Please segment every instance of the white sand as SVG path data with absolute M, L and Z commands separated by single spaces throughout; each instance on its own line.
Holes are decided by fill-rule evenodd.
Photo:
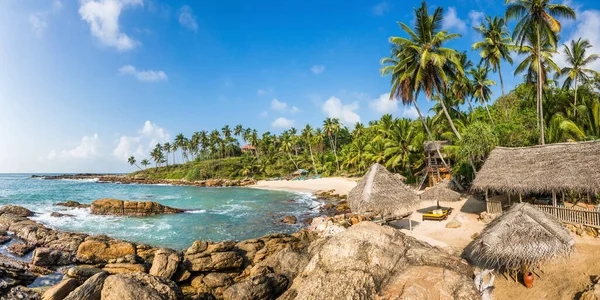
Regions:
M 329 177 L 327 178 L 323 178 L 306 180 L 290 181 L 285 180 L 275 181 L 269 181 L 263 180 L 259 181 L 254 185 L 249 187 L 254 188 L 276 190 L 282 190 L 304 192 L 311 192 L 335 190 L 335 193 L 342 195 L 347 195 L 353 187 L 357 184 L 356 179 L 352 179 L 337 177 Z

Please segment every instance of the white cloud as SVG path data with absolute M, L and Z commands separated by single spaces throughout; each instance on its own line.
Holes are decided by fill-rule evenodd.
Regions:
M 28 20 L 32 28 L 32 30 L 36 35 L 41 36 L 48 26 L 48 18 L 52 15 L 58 14 L 62 10 L 63 4 L 58 0 L 54 0 L 50 9 L 42 11 L 38 11 L 29 15 Z
M 147 156 L 151 149 L 158 143 L 163 143 L 170 140 L 170 135 L 165 129 L 152 122 L 147 120 L 139 131 L 137 136 L 121 136 L 117 145 L 113 152 L 113 156 L 118 159 L 124 161 L 130 156 L 143 157 Z
M 273 89 L 269 88 L 267 89 L 258 89 L 257 91 L 257 95 L 261 96 L 268 95 L 273 93 Z
M 289 112 L 294 113 L 302 111 L 297 107 L 295 106 L 289 107 L 287 103 L 285 102 L 280 101 L 277 99 L 273 99 L 271 102 L 271 109 L 275 111 L 282 112 Z
M 168 78 L 165 72 L 161 70 L 156 71 L 152 70 L 140 71 L 136 70 L 136 68 L 130 65 L 126 65 L 119 69 L 119 73 L 123 75 L 130 75 L 136 77 L 139 81 L 146 82 L 155 82 L 167 80 Z
M 51 160 L 58 158 L 65 159 L 80 159 L 84 160 L 93 158 L 99 156 L 99 148 L 101 143 L 97 133 L 91 136 L 84 136 L 79 144 L 75 147 L 71 149 L 67 150 L 63 150 L 59 153 L 53 148 L 45 158 Z
M 193 31 L 197 31 L 198 27 L 196 20 L 196 18 L 193 13 L 191 7 L 187 5 L 183 5 L 179 11 L 179 15 L 178 19 L 180 24 L 185 27 Z
M 448 30 L 455 29 L 459 32 L 463 33 L 466 32 L 466 23 L 457 16 L 456 8 L 454 7 L 449 7 L 448 11 L 444 14 L 443 18 L 442 27 L 444 30 Z
M 383 1 L 373 6 L 371 10 L 374 15 L 381 16 L 385 14 L 389 9 L 389 6 L 387 2 L 385 1 Z
M 565 41 L 565 44 L 570 45 L 570 41 L 579 39 L 580 38 L 588 40 L 593 47 L 587 50 L 587 55 L 595 53 L 600 53 L 600 10 L 585 10 L 577 13 L 577 19 L 574 23 L 576 28 L 573 31 Z M 554 55 L 554 62 L 560 67 L 565 67 L 567 64 L 567 59 L 564 53 L 564 46 L 560 45 L 558 49 L 559 53 Z M 596 70 L 600 70 L 600 60 L 597 60 L 587 67 L 588 68 Z
M 470 20 L 470 23 L 472 27 L 479 27 L 485 17 L 485 13 L 481 11 L 479 11 L 471 10 L 470 12 L 469 10 L 468 16 Z
M 281 129 L 287 129 L 294 126 L 295 124 L 295 120 L 291 120 L 283 117 L 280 117 L 278 118 L 272 122 L 271 126 L 274 128 Z
M 349 104 L 344 104 L 340 99 L 335 97 L 332 97 L 325 101 L 322 106 L 322 109 L 328 117 L 341 119 L 339 120 L 346 125 L 352 125 L 357 122 L 360 122 L 360 116 L 354 111 L 358 110 L 359 106 L 358 102 L 354 102 Z
M 82 19 L 89 23 L 91 33 L 102 43 L 105 45 L 117 48 L 120 52 L 132 49 L 141 43 L 131 38 L 127 34 L 120 32 L 119 21 L 119 17 L 123 8 L 136 5 L 143 5 L 142 0 L 80 0 L 80 6 L 79 13 Z
M 415 107 L 414 106 L 410 106 L 410 107 L 404 109 L 402 115 L 402 116 L 407 118 L 414 119 L 418 118 L 418 113 Z
M 324 72 L 326 68 L 325 66 L 321 65 L 315 65 L 310 68 L 311 72 L 315 74 L 320 74 Z
M 389 93 L 386 93 L 381 95 L 380 94 L 379 98 L 373 100 L 369 102 L 369 104 L 370 108 L 381 114 L 389 114 L 397 112 L 399 109 L 397 100 L 389 98 Z

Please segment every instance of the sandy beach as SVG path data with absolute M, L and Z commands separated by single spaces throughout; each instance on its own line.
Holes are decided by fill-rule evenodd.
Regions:
M 329 177 L 327 178 L 311 179 L 307 180 L 289 181 L 288 180 L 272 181 L 262 180 L 257 182 L 256 184 L 248 187 L 254 188 L 276 190 L 281 190 L 303 192 L 311 192 L 335 190 L 334 194 L 347 195 L 354 186 L 356 186 L 358 179 L 354 179 L 338 177 Z

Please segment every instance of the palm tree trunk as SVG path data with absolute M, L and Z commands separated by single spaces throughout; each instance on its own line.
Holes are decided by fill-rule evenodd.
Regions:
M 537 25 L 537 58 L 538 62 L 537 67 L 537 75 L 538 79 L 537 86 L 537 101 L 539 118 L 540 138 L 540 142 L 543 146 L 545 143 L 544 121 L 543 112 L 543 108 L 542 89 L 543 85 L 542 78 L 542 62 L 540 54 L 541 47 L 540 38 L 541 40 L 540 25 Z
M 135 165 L 138 169 L 142 170 L 136 163 Z
M 429 137 L 431 142 L 435 144 L 435 140 L 432 135 L 418 107 L 416 100 L 412 100 L 421 121 Z M 435 147 L 436 151 L 446 169 L 451 170 L 445 161 L 438 147 Z
M 476 168 L 471 157 L 469 159 L 470 164 L 473 170 L 474 176 L 475 178 L 477 174 L 477 172 Z
M 504 86 L 500 63 L 498 63 L 498 72 L 500 80 L 501 86 L 501 91 L 503 97 L 505 95 Z M 506 101 L 503 101 L 503 103 L 505 114 L 506 121 L 510 120 L 509 119 L 508 114 L 508 110 L 507 106 Z
M 472 98 L 467 98 L 467 102 L 469 106 L 470 110 L 471 113 L 473 110 L 473 108 L 471 102 Z
M 289 158 L 293 163 L 296 169 L 298 169 L 298 166 L 293 159 L 291 155 L 291 152 L 288 152 L 288 156 Z
M 453 122 L 441 97 L 440 97 L 438 102 L 442 105 L 443 111 L 450 125 L 452 130 L 459 140 L 463 139 L 462 138 L 456 128 Z
M 574 117 L 576 117 L 577 108 L 577 100 L 578 82 L 578 76 L 576 73 L 575 77 L 575 81 L 574 98 Z
M 494 120 L 493 120 L 490 112 L 489 109 L 487 102 L 488 101 L 484 101 L 487 112 L 489 117 L 491 121 L 493 126 L 495 127 L 495 125 Z
M 309 144 L 309 149 L 312 162 L 314 171 L 315 171 L 315 174 L 319 174 L 318 173 L 315 162 L 312 150 L 312 147 L 309 141 L 308 146 Z

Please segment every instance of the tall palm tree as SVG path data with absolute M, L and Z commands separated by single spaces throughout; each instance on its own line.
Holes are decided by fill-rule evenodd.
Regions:
M 486 16 L 486 23 L 474 28 L 477 31 L 482 35 L 483 41 L 474 43 L 472 47 L 473 50 L 480 50 L 480 55 L 483 62 L 485 62 L 486 66 L 491 67 L 493 72 L 497 72 L 500 79 L 502 95 L 505 95 L 503 79 L 501 71 L 501 60 L 504 60 L 511 64 L 514 63 L 509 53 L 513 49 L 512 42 L 504 18 L 498 17 L 491 18 L 490 16 Z
M 313 166 L 313 171 L 314 169 L 315 174 L 318 174 L 312 148 L 313 141 L 314 137 L 312 128 L 308 123 L 302 131 L 302 136 L 305 142 L 308 146 Z
M 493 126 L 496 126 L 489 110 L 488 102 L 490 99 L 493 93 L 489 87 L 496 84 L 494 81 L 487 78 L 490 69 L 486 66 L 479 66 L 470 70 L 471 74 L 473 78 L 472 84 L 473 88 L 473 97 L 481 103 L 485 105 L 487 112 Z
M 174 143 L 176 149 L 180 149 L 181 153 L 182 161 L 183 163 L 184 154 L 186 150 L 187 138 L 182 134 L 184 133 L 179 133 L 181 134 L 176 135 Z
M 297 170 L 298 166 L 291 154 L 294 148 L 293 140 L 291 136 L 290 135 L 286 135 L 281 142 L 280 150 L 283 154 L 287 154 L 289 159 L 291 160 L 294 165 Z
M 169 154 L 171 153 L 172 149 L 171 144 L 169 142 L 165 142 L 163 145 L 163 149 L 166 153 L 165 157 L 166 159 L 166 164 L 168 167 L 169 163 Z
M 244 129 L 242 125 L 240 124 L 239 124 L 235 126 L 233 132 L 234 135 L 239 137 L 243 133 Z
M 338 158 L 337 153 L 336 147 L 337 149 L 337 134 L 340 129 L 341 125 L 338 118 L 326 118 L 323 123 L 323 128 L 324 128 L 326 132 L 332 149 L 335 157 L 336 164 L 336 168 L 339 173 L 340 169 L 339 162 Z
M 466 75 L 468 74 L 468 70 L 473 67 L 472 61 L 468 59 L 466 51 L 458 54 L 458 59 L 462 70 L 466 73 L 453 78 L 450 87 L 450 91 L 457 99 L 460 104 L 464 104 L 464 102 L 467 102 L 471 112 L 473 109 L 471 102 L 472 92 L 472 88 L 470 79 Z
M 599 58 L 599 54 L 593 54 L 586 56 L 586 50 L 592 47 L 592 46 L 587 39 L 580 38 L 576 41 L 572 39 L 571 46 L 564 45 L 564 53 L 567 58 L 567 62 L 569 66 L 562 68 L 561 75 L 566 75 L 567 77 L 564 82 L 563 89 L 574 85 L 574 107 L 577 107 L 577 102 L 578 82 L 588 82 L 590 77 L 595 75 L 599 72 L 585 67 Z M 574 109 L 574 115 L 575 117 L 578 109 Z
M 143 167 L 144 165 L 144 169 L 147 169 L 147 166 L 151 164 L 150 163 L 147 159 L 144 159 L 140 162 Z
M 138 169 L 143 170 L 136 164 L 136 160 L 134 156 L 130 156 L 128 159 L 128 163 L 133 166 L 134 164 Z
M 536 95 L 538 116 L 540 132 L 540 143 L 545 145 L 544 128 L 543 105 L 543 81 L 541 68 L 542 66 L 542 43 L 545 39 L 553 48 L 556 48 L 559 33 L 561 29 L 561 24 L 555 17 L 567 19 L 575 19 L 576 15 L 573 9 L 565 5 L 559 4 L 551 4 L 549 0 L 504 0 L 508 7 L 505 14 L 506 20 L 519 19 L 513 33 L 513 38 L 516 42 L 518 47 L 522 47 L 526 40 L 536 41 L 532 45 L 536 53 L 537 63 L 537 86 Z M 530 36 L 534 36 L 532 40 Z
M 431 140 L 434 141 L 433 136 L 423 117 L 417 104 L 417 97 L 422 91 L 429 100 L 434 93 L 444 93 L 447 89 L 448 77 L 455 72 L 463 73 L 455 50 L 442 47 L 444 43 L 460 36 L 459 34 L 449 34 L 444 30 L 440 30 L 442 26 L 443 11 L 440 7 L 436 8 L 433 14 L 429 15 L 427 4 L 423 1 L 421 7 L 415 10 L 415 31 L 400 21 L 400 26 L 410 37 L 409 39 L 401 37 L 391 37 L 392 51 L 391 57 L 382 59 L 381 63 L 385 65 L 381 70 L 382 75 L 390 75 L 392 88 L 390 99 L 401 98 L 404 105 L 413 104 Z M 456 129 L 442 100 L 440 103 L 456 136 L 460 139 L 460 135 Z M 450 169 L 443 158 L 442 160 L 444 166 Z M 439 157 L 442 156 L 437 148 Z
M 164 158 L 164 153 L 163 155 L 162 147 L 160 143 L 158 143 L 152 151 L 151 154 L 152 159 L 156 162 L 155 163 L 156 167 L 160 166 L 160 164 Z

